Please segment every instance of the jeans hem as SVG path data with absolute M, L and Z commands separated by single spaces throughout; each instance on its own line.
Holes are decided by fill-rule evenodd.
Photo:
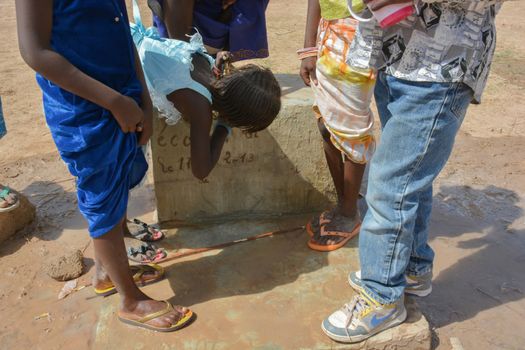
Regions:
M 416 272 L 411 270 L 407 270 L 405 274 L 409 277 L 422 277 L 427 275 L 432 274 L 432 268 L 429 268 L 422 271 Z
M 372 299 L 378 303 L 382 305 L 385 305 L 392 304 L 398 301 L 400 299 L 396 299 L 391 301 L 385 299 L 381 297 L 376 293 L 374 292 L 363 283 L 363 293 L 368 297 Z

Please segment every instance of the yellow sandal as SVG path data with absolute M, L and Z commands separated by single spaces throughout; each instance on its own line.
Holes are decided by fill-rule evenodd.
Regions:
M 147 264 L 143 265 L 135 265 L 129 266 L 133 274 L 133 279 L 138 286 L 143 286 L 151 284 L 159 281 L 163 279 L 165 274 L 164 268 L 158 265 L 154 264 Z M 96 295 L 105 297 L 117 293 L 117 289 L 112 282 L 108 288 L 100 289 L 94 288 Z M 154 272 L 155 276 L 149 279 L 145 279 L 144 275 L 149 272 Z
M 186 314 L 175 324 L 165 328 L 161 327 L 156 327 L 145 323 L 152 320 L 163 316 L 175 310 L 172 304 L 168 301 L 164 301 L 166 304 L 166 308 L 162 310 L 153 313 L 145 316 L 139 319 L 135 320 L 130 319 L 119 316 L 119 320 L 124 323 L 134 326 L 144 328 L 155 331 L 162 332 L 170 332 L 178 330 L 188 325 L 193 321 L 195 314 L 191 310 L 187 310 Z

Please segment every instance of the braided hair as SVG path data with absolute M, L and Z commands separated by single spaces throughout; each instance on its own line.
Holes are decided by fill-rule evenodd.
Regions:
M 238 68 L 229 67 L 231 71 L 219 79 L 213 82 L 211 89 L 213 101 L 213 109 L 218 113 L 220 118 L 222 119 L 232 127 L 237 127 L 246 132 L 250 133 L 260 131 L 268 127 L 279 113 L 281 106 L 281 89 L 276 79 L 270 70 L 253 64 L 249 64 Z

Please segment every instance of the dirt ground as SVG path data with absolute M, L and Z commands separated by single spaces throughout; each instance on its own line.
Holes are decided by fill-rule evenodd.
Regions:
M 160 339 L 164 345 L 177 341 L 178 349 L 265 348 L 312 348 L 313 349 L 332 347 L 320 333 L 318 322 L 331 308 L 344 302 L 345 275 L 354 266 L 345 266 L 345 254 L 355 254 L 355 244 L 330 255 L 313 255 L 304 247 L 304 234 L 292 234 L 272 241 L 278 243 L 276 248 L 267 242 L 257 243 L 262 252 L 271 252 L 270 256 L 256 255 L 257 264 L 246 260 L 247 248 L 239 248 L 169 265 L 170 279 L 146 289 L 154 297 L 175 298 L 174 301 L 193 306 L 201 316 L 195 325 L 172 336 L 133 330 L 113 320 L 117 298 L 96 299 L 88 287 L 61 301 L 56 300 L 63 284 L 52 280 L 41 270 L 46 261 L 63 251 L 86 248 L 88 274 L 79 283 L 86 283 L 92 270 L 91 249 L 85 225 L 76 208 L 74 183 L 59 158 L 42 115 L 41 99 L 33 74 L 21 61 L 16 40 L 14 1 L 0 0 L 0 93 L 9 134 L 0 141 L 0 183 L 12 186 L 26 195 L 38 207 L 37 223 L 0 247 L 0 348 L 149 348 L 154 340 Z M 454 153 L 436 185 L 430 244 L 436 250 L 434 292 L 418 303 L 434 329 L 434 347 L 438 349 L 525 349 L 525 47 L 522 33 L 525 33 L 525 1 L 509 1 L 498 16 L 498 46 L 490 80 L 481 105 L 471 107 L 458 138 Z M 302 45 L 306 0 L 273 0 L 267 10 L 271 58 L 262 61 L 284 78 L 295 79 L 298 63 L 294 51 Z M 236 343 L 224 336 L 238 325 L 239 310 L 225 308 L 225 299 L 249 307 L 263 301 L 279 320 L 262 316 L 260 334 L 241 326 L 232 336 L 238 337 Z M 287 334 L 287 322 L 295 322 L 272 299 L 288 304 L 297 300 L 308 304 L 310 316 L 300 320 L 305 326 L 303 334 Z M 149 221 L 153 220 L 155 206 L 150 185 L 133 193 L 130 214 Z M 174 246 L 201 243 L 189 234 L 170 234 L 167 244 Z M 307 292 L 293 297 L 286 293 L 295 282 L 301 282 Z M 315 308 L 316 292 L 323 295 L 323 307 Z M 239 223 L 238 230 L 250 231 L 248 223 Z M 255 322 L 259 311 L 253 306 L 253 319 Z M 275 342 L 265 340 L 273 331 Z M 328 285 L 322 278 L 339 281 Z M 116 337 L 123 341 L 117 344 L 109 340 Z M 295 224 L 296 219 L 278 225 Z M 267 227 L 263 223 L 256 230 Z M 277 263 L 285 255 L 285 262 Z

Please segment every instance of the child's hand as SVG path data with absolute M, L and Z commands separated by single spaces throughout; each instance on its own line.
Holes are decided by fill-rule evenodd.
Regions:
M 215 65 L 220 68 L 223 64 L 227 62 L 232 60 L 232 57 L 231 52 L 227 51 L 219 51 L 216 55 Z
M 227 67 L 231 62 L 232 58 L 231 52 L 227 51 L 221 51 L 216 54 L 215 64 L 214 69 L 213 69 L 216 76 L 218 78 L 222 77 Z
M 308 58 L 304 58 L 301 62 L 300 71 L 300 75 L 304 83 L 308 86 L 310 86 L 312 81 L 316 86 L 318 83 L 316 76 L 316 65 L 317 57 L 306 57 Z
M 222 9 L 224 10 L 233 5 L 237 0 L 222 0 Z
M 120 95 L 116 100 L 113 107 L 111 108 L 111 112 L 118 123 L 120 127 L 124 133 L 135 132 L 137 131 L 137 126 L 144 122 L 144 113 L 137 103 L 132 98 L 122 95 Z
M 142 123 L 141 128 L 139 127 L 137 128 L 137 132 L 140 132 L 139 140 L 139 144 L 142 145 L 146 145 L 151 137 L 152 136 L 153 128 L 152 124 L 153 114 L 152 107 L 150 106 L 148 107 L 143 109 L 144 119 Z

